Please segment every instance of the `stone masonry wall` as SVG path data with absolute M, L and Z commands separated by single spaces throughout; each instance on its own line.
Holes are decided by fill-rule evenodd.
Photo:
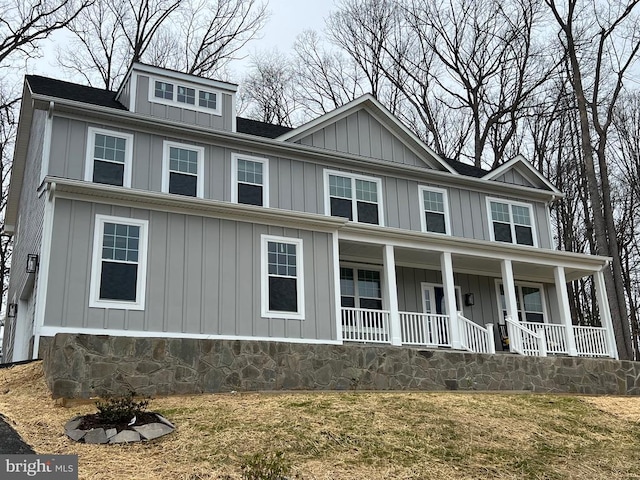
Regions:
M 640 362 L 570 357 L 525 357 L 509 354 L 492 355 L 398 347 L 349 344 L 342 346 L 283 343 L 258 341 L 206 340 L 117 337 L 71 334 L 58 334 L 53 338 L 42 338 L 40 354 L 44 361 L 45 377 L 55 399 L 126 393 L 131 389 L 142 395 L 192 394 L 209 392 L 291 390 L 488 390 L 640 395 Z

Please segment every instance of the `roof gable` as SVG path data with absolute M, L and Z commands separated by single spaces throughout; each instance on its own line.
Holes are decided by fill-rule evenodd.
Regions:
M 552 183 L 537 170 L 521 155 L 519 155 L 497 168 L 489 172 L 481 178 L 486 180 L 490 180 L 517 185 L 548 190 L 560 195 L 561 193 Z
M 367 94 L 337 109 L 301 126 L 279 136 L 277 140 L 297 143 L 384 160 L 429 168 L 452 173 L 458 173 L 452 167 L 411 132 L 392 114 L 371 95 Z

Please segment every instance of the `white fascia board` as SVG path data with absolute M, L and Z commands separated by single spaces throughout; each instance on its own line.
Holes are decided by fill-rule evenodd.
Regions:
M 519 166 L 520 166 L 529 174 L 524 176 L 532 175 L 539 180 L 556 195 L 561 193 L 551 182 L 532 166 L 530 162 L 522 155 L 517 155 L 517 156 L 493 170 L 487 173 L 482 179 L 489 180 L 494 180 L 506 172 Z
M 414 134 L 374 97 L 370 94 L 365 94 L 350 102 L 336 109 L 286 133 L 276 138 L 279 141 L 295 141 L 303 137 L 311 134 L 363 108 L 383 125 L 390 127 L 394 131 L 405 137 L 405 140 L 409 139 L 414 145 L 406 145 L 421 158 L 425 152 L 434 158 L 438 164 L 448 172 L 455 175 L 460 175 L 450 166 L 434 151 Z
M 562 193 L 554 193 L 546 190 L 514 185 L 425 168 L 372 159 L 350 154 L 331 151 L 325 149 L 235 132 L 229 132 L 152 117 L 142 114 L 43 95 L 34 94 L 33 101 L 42 102 L 42 108 L 47 108 L 51 100 L 56 101 L 56 114 L 63 117 L 66 112 L 73 119 L 75 114 L 79 120 L 87 121 L 87 117 L 97 117 L 99 121 L 110 120 L 120 126 L 156 134 L 162 132 L 173 137 L 180 136 L 190 141 L 201 142 L 233 148 L 245 149 L 246 153 L 261 156 L 269 154 L 287 156 L 293 159 L 306 160 L 310 159 L 345 168 L 350 168 L 375 174 L 374 168 L 400 178 L 429 182 L 436 182 L 443 186 L 466 187 L 483 192 L 546 202 L 564 197 Z
M 50 184 L 57 198 L 65 198 L 112 205 L 118 205 L 139 208 L 190 215 L 195 215 L 254 223 L 261 223 L 313 231 L 334 232 L 349 221 L 342 218 L 273 208 L 269 208 L 191 197 L 178 196 L 166 193 L 154 192 L 115 186 L 102 185 L 76 180 L 48 176 L 44 181 Z
M 516 262 L 530 262 L 550 266 L 561 266 L 594 272 L 599 271 L 607 265 L 612 259 L 608 257 L 509 244 L 435 234 L 391 228 L 348 223 L 338 231 L 339 239 L 381 245 L 391 244 L 395 246 L 421 250 L 429 250 L 439 252 L 446 252 L 471 256 L 496 259 L 507 259 Z

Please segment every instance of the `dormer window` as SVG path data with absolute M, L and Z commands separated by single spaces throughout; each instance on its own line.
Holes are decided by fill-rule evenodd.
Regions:
M 177 101 L 183 103 L 189 104 L 191 105 L 195 105 L 195 89 L 182 86 L 177 86 Z
M 215 115 L 221 115 L 221 102 L 220 93 L 209 88 L 201 88 L 195 83 L 170 82 L 153 78 L 151 81 L 151 86 L 149 94 L 149 102 L 158 103 L 202 112 Z
M 206 108 L 214 110 L 218 109 L 217 108 L 217 94 L 215 93 L 201 90 L 199 93 L 199 105 Z
M 174 85 L 166 82 L 156 81 L 155 84 L 155 97 L 168 100 L 173 100 L 173 91 Z

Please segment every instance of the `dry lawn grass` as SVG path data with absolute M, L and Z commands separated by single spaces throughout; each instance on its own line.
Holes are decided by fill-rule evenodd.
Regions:
M 551 395 L 444 393 L 333 393 L 229 394 L 169 397 L 152 400 L 151 407 L 177 424 L 177 432 L 153 442 L 127 445 L 95 446 L 75 443 L 63 435 L 63 425 L 72 416 L 96 411 L 92 405 L 69 408 L 55 406 L 44 383 L 39 363 L 0 370 L 0 410 L 29 444 L 39 453 L 78 454 L 81 479 L 239 479 L 242 459 L 249 454 L 281 451 L 292 462 L 295 472 L 305 479 L 621 479 L 640 478 L 640 398 L 555 396 Z

